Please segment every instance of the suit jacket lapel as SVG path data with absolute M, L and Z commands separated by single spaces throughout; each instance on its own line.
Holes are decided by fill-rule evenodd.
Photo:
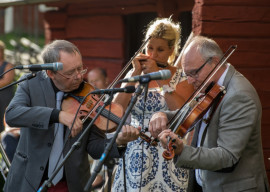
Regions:
M 56 104 L 56 100 L 55 95 L 51 82 L 50 78 L 47 76 L 46 72 L 41 72 L 43 73 L 40 77 L 40 79 L 41 83 L 40 83 L 44 94 L 46 105 L 46 106 L 55 108 Z M 55 99 L 50 99 L 53 98 Z
M 235 69 L 232 65 L 229 64 L 229 68 L 223 83 L 223 85 L 225 88 L 226 89 L 232 77 L 236 70 Z

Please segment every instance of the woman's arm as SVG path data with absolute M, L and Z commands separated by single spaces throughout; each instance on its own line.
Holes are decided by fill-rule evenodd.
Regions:
M 14 80 L 15 72 L 16 71 L 12 70 L 11 71 L 5 74 L 1 80 L 0 78 L 0 88 L 1 88 L 9 84 Z M 12 64 L 8 63 L 6 66 L 6 67 L 4 71 L 5 72 L 12 68 L 13 66 Z

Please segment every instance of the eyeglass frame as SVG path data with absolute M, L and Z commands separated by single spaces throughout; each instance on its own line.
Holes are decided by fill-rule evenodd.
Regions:
M 194 71 L 192 75 L 191 73 L 189 74 L 188 74 L 184 72 L 187 77 L 198 78 L 198 74 L 207 63 L 211 60 L 212 60 L 213 57 L 209 57 L 198 69 L 192 70 Z
M 88 68 L 85 68 L 80 71 L 76 71 L 76 74 L 71 75 L 71 77 L 67 77 L 67 76 L 57 71 L 55 72 L 58 74 L 67 79 L 74 79 L 74 76 L 75 78 L 78 74 L 83 75 L 87 73 Z

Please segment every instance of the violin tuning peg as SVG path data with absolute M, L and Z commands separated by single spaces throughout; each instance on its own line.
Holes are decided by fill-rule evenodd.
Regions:
M 152 146 L 156 147 L 158 145 L 157 141 L 153 140 L 151 143 L 151 147 Z

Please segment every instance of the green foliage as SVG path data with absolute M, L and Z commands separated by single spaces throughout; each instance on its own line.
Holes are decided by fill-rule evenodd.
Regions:
M 34 37 L 27 34 L 23 34 L 19 33 L 21 34 L 14 32 L 10 32 L 12 33 L 3 34 L 5 35 L 0 35 L 0 40 L 1 40 L 6 44 L 6 48 L 10 50 L 12 50 L 15 48 L 10 44 L 10 40 L 12 39 L 16 41 L 16 42 L 20 42 L 20 40 L 23 36 L 24 37 L 28 39 L 34 43 L 40 46 L 40 47 L 44 47 L 45 42 L 45 38 L 42 34 L 42 36 Z

